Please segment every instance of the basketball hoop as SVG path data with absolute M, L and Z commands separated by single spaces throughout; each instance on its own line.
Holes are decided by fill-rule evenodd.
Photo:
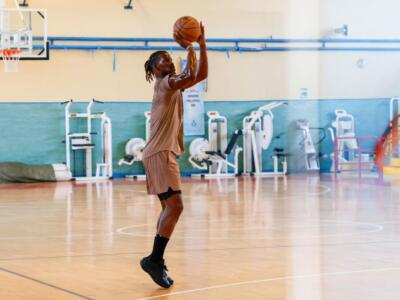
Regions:
M 22 50 L 16 49 L 3 49 L 5 50 L 0 50 L 0 53 L 3 59 L 4 65 L 4 72 L 18 72 L 19 61 L 21 56 Z

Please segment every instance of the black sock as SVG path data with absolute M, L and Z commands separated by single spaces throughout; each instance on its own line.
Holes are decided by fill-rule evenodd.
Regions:
M 150 256 L 150 260 L 156 262 L 158 262 L 162 260 L 163 258 L 165 249 L 169 240 L 170 239 L 161 236 L 157 234 L 154 240 L 153 250 Z

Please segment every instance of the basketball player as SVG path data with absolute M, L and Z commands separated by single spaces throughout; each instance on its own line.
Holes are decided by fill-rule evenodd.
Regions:
M 179 164 L 176 156 L 184 152 L 183 135 L 183 110 L 182 91 L 207 78 L 208 74 L 208 64 L 204 31 L 204 26 L 200 24 L 201 34 L 197 41 L 200 47 L 200 62 L 198 68 L 196 54 L 192 44 L 184 40 L 177 32 L 174 36 L 177 42 L 188 51 L 186 68 L 181 74 L 177 75 L 172 59 L 166 51 L 158 51 L 152 54 L 145 64 L 146 80 L 150 82 L 155 78 L 154 92 L 151 113 L 150 136 L 143 153 L 143 162 L 146 174 L 146 180 L 148 195 L 158 195 L 162 209 L 157 225 L 157 233 L 155 237 L 152 253 L 148 256 L 143 258 L 140 263 L 144 271 L 148 273 L 155 283 L 164 288 L 168 288 L 173 284 L 173 280 L 167 275 L 163 256 L 168 242 L 183 210 Z

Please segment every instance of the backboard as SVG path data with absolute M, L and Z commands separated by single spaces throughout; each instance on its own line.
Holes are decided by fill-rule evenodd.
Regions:
M 47 38 L 47 10 L 43 9 L 19 8 L 0 8 L 0 50 L 13 49 L 22 50 L 20 57 L 21 60 L 45 60 L 49 59 L 49 44 Z M 0 54 L 0 59 L 4 58 Z

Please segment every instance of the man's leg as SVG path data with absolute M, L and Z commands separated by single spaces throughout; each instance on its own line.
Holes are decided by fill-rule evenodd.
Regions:
M 157 233 L 161 236 L 169 239 L 174 231 L 175 226 L 178 221 L 181 214 L 183 210 L 183 204 L 181 194 L 175 194 L 169 197 L 165 202 L 165 209 L 160 217 L 158 229 Z
M 154 262 L 158 262 L 163 261 L 164 252 L 168 242 L 172 234 L 176 224 L 182 212 L 183 208 L 182 198 L 181 197 L 180 192 L 175 192 L 171 191 L 167 196 L 169 196 L 166 200 L 161 200 L 163 209 L 161 213 L 158 222 L 157 229 L 157 234 L 155 238 L 154 243 L 153 250 L 150 256 L 150 260 Z
M 160 222 L 162 214 L 163 214 L 166 206 L 165 201 L 166 200 L 160 200 L 160 201 L 162 208 L 157 224 L 156 231 L 158 234 L 159 226 Z M 174 282 L 172 278 L 167 275 L 169 277 L 167 278 L 171 285 L 173 285 Z M 165 271 L 168 271 L 167 267 L 165 264 L 164 267 Z
M 159 227 L 160 222 L 162 214 L 163 214 L 166 206 L 165 201 L 166 200 L 160 200 L 160 201 L 162 208 L 162 212 L 161 210 L 159 218 L 157 222 L 156 232 L 158 233 Z
M 157 234 L 154 241 L 153 250 L 150 256 L 145 258 L 141 262 L 141 266 L 151 277 L 156 283 L 165 288 L 169 288 L 173 284 L 173 280 L 166 274 L 163 256 L 168 242 L 183 210 L 183 205 L 182 198 L 179 191 L 175 191 L 169 190 L 168 192 L 160 195 L 161 204 L 163 208 L 157 223 Z

